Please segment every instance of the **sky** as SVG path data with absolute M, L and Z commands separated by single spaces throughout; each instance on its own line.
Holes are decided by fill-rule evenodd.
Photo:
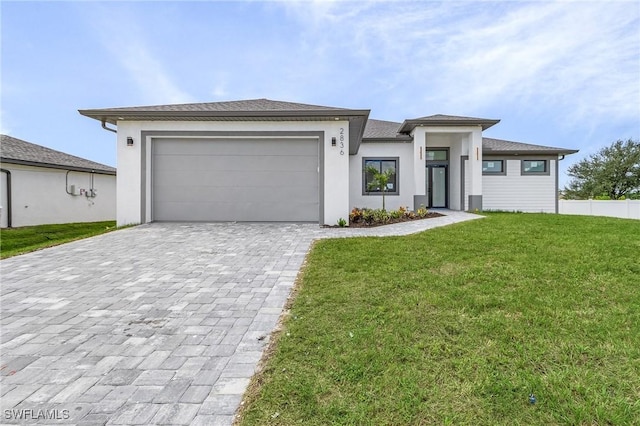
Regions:
M 0 133 L 116 167 L 115 134 L 102 129 L 98 121 L 79 115 L 77 109 L 85 109 L 264 98 L 328 106 L 371 110 L 370 118 L 395 121 L 435 114 L 446 114 L 498 119 L 502 122 L 484 132 L 483 136 L 581 150 L 561 162 L 560 186 L 567 184 L 566 168 L 617 140 L 640 139 L 640 1 L 455 1 L 385 2 L 351 1 L 178 1 L 67 1 L 0 1 L 1 36 L 0 79 Z

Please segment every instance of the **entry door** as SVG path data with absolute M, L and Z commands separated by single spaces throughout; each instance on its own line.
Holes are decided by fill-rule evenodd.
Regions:
M 427 170 L 426 183 L 429 207 L 436 208 L 448 208 L 448 165 L 428 165 Z

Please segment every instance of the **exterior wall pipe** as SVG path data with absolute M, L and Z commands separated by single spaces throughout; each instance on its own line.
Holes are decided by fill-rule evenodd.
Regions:
M 7 177 L 7 227 L 10 228 L 12 227 L 12 214 L 11 183 L 11 172 L 8 170 L 4 169 L 0 169 L 0 172 L 5 173 L 6 173 Z

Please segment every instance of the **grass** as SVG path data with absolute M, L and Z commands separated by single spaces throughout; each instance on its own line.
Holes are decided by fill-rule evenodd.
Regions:
M 0 258 L 5 258 L 34 251 L 43 248 L 53 246 L 72 241 L 108 232 L 115 229 L 116 221 L 105 221 L 103 222 L 80 223 L 45 225 L 33 226 L 14 228 L 9 228 L 0 230 Z
M 252 383 L 241 412 L 240 425 L 291 424 L 319 425 L 336 424 L 394 425 L 405 424 L 543 425 L 564 424 L 640 424 L 640 221 L 605 218 L 551 215 L 493 213 L 486 218 L 405 237 L 327 240 L 318 242 L 311 253 L 282 328 L 273 338 L 270 357 Z M 534 393 L 538 402 L 530 405 L 529 394 Z

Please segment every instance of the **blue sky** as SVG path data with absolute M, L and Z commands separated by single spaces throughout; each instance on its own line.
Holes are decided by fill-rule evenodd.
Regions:
M 564 168 L 618 139 L 640 138 L 640 1 L 560 2 L 459 2 L 367 2 L 363 1 L 245 2 L 184 1 L 94 2 L 1 2 L 1 83 L 0 132 L 12 136 L 116 167 L 115 134 L 102 130 L 99 122 L 79 115 L 77 109 L 263 98 L 358 109 L 371 109 L 370 117 L 396 121 L 439 113 L 502 119 L 501 123 L 486 131 L 484 136 L 581 150 L 561 162 Z

